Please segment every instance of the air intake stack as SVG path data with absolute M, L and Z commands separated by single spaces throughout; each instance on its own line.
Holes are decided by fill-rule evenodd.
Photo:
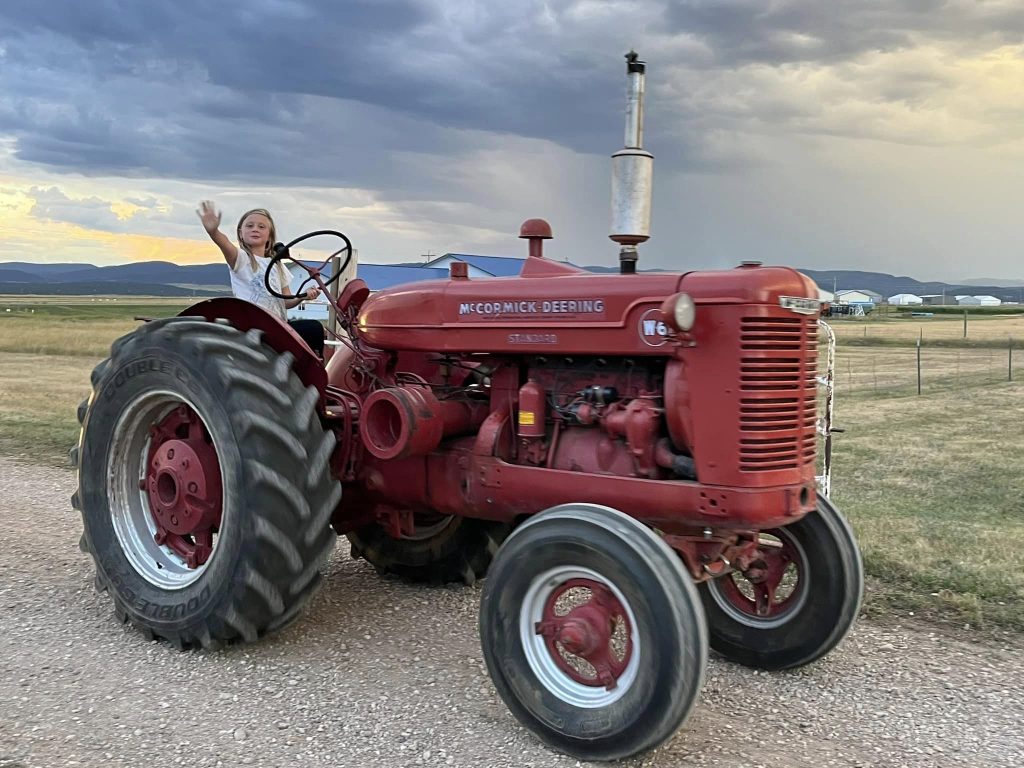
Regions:
M 626 56 L 628 77 L 625 146 L 612 156 L 611 232 L 609 238 L 620 244 L 620 273 L 635 274 L 638 256 L 637 245 L 649 239 L 653 170 L 653 155 L 642 148 L 643 136 L 643 105 L 645 85 L 645 62 L 639 60 L 638 54 L 631 50 Z

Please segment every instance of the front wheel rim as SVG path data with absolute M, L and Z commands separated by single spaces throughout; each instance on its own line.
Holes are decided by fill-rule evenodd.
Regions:
M 804 607 L 812 587 L 812 576 L 807 555 L 803 547 L 790 531 L 784 528 L 759 533 L 759 543 L 767 553 L 767 571 L 777 570 L 776 576 L 769 575 L 770 593 L 763 584 L 751 583 L 741 572 L 731 572 L 706 583 L 708 591 L 717 606 L 735 621 L 746 626 L 758 629 L 772 629 L 788 623 Z
M 139 396 L 125 408 L 115 427 L 109 455 L 107 491 L 112 527 L 121 549 L 132 568 L 149 583 L 161 589 L 174 590 L 185 588 L 201 577 L 211 562 L 220 540 L 223 486 L 216 449 L 207 425 L 193 404 L 180 394 L 167 391 L 153 391 Z M 182 453 L 191 461 L 181 462 Z
M 641 647 L 636 617 L 629 603 L 619 589 L 595 571 L 577 566 L 562 566 L 548 570 L 533 579 L 521 603 L 519 627 L 520 641 L 528 666 L 544 688 L 562 701 L 576 707 L 590 709 L 608 706 L 622 698 L 636 681 L 641 657 Z M 555 602 L 563 597 L 573 600 L 568 593 L 575 589 L 590 589 L 591 597 L 563 613 L 554 608 Z M 611 632 L 587 632 L 602 615 L 615 623 Z M 587 638 L 598 641 L 587 646 Z M 591 665 L 589 660 L 596 660 L 598 666 Z

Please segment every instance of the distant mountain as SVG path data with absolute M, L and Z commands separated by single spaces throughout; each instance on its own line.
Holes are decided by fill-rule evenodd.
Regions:
M 8 282 L 0 281 L 0 294 L 17 295 L 123 295 L 179 297 L 186 296 L 207 297 L 227 295 L 231 292 L 227 289 L 221 291 L 197 289 L 186 289 L 178 286 L 149 283 L 104 281 L 62 282 L 45 281 L 41 282 Z
M 1024 280 L 992 278 L 973 278 L 960 281 L 963 285 L 977 286 L 994 285 L 998 285 L 1010 287 L 1024 287 Z
M 48 286 L 41 292 L 65 295 L 74 294 L 80 287 L 83 294 L 90 295 L 98 293 L 115 294 L 138 294 L 143 286 L 163 286 L 159 294 L 147 290 L 148 295 L 188 295 L 192 290 L 187 286 L 201 286 L 205 289 L 222 286 L 227 290 L 231 286 L 227 264 L 181 265 L 160 261 L 152 261 L 104 267 L 87 264 L 38 264 L 27 262 L 0 263 L 0 283 L 20 283 L 32 282 Z M 106 282 L 103 290 L 95 290 L 92 285 Z
M 67 282 L 97 281 L 138 282 L 173 284 L 230 285 L 228 268 L 226 264 L 187 265 L 183 266 L 167 262 L 154 261 L 105 267 L 93 267 L 87 270 L 78 270 L 47 276 L 52 280 Z
M 10 269 L 0 266 L 0 282 L 33 282 L 41 280 L 38 275 L 18 269 Z
M 813 279 L 820 288 L 830 291 L 851 289 L 870 290 L 887 297 L 900 293 L 909 293 L 917 295 L 946 295 L 952 304 L 954 296 L 959 294 L 980 295 L 992 295 L 1004 301 L 1015 302 L 1024 302 L 1024 288 L 1011 285 L 948 283 L 933 281 L 920 281 L 907 276 L 896 276 L 885 273 L 849 270 L 822 270 L 800 269 L 800 271 Z
M 82 270 L 99 269 L 95 265 L 82 263 L 44 263 L 22 262 L 1 262 L 0 268 L 22 270 L 39 276 L 48 278 L 53 274 L 66 274 Z

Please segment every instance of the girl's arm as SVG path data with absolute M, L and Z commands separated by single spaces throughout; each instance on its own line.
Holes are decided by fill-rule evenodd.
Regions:
M 213 241 L 220 249 L 229 267 L 234 270 L 238 254 L 238 248 L 218 229 L 221 221 L 221 213 L 217 211 L 212 201 L 202 201 L 197 212 L 206 231 Z
M 315 299 L 320 293 L 320 289 L 317 287 L 311 287 L 306 290 L 303 295 L 294 297 L 291 299 L 285 300 L 285 306 L 290 309 L 305 301 L 310 301 Z

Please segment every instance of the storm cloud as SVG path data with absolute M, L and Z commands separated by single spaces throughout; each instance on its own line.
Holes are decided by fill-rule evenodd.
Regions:
M 942 219 L 954 202 L 912 199 L 907 215 L 922 217 L 912 231 L 863 200 L 877 233 L 835 242 L 844 211 L 900 160 L 900 148 L 1017 153 L 1024 133 L 1024 105 L 1019 82 L 1024 16 L 1018 1 L 854 0 L 595 0 L 474 3 L 461 0 L 264 0 L 162 3 L 5 0 L 0 15 L 0 169 L 60 175 L 192 183 L 203 187 L 333 190 L 323 212 L 354 214 L 346 201 L 363 194 L 381 205 L 362 205 L 366 225 L 406 228 L 418 237 L 459 227 L 473 245 L 488 246 L 528 207 L 530 216 L 551 212 L 578 243 L 568 251 L 574 259 L 607 245 L 607 156 L 622 144 L 623 53 L 635 46 L 649 62 L 647 144 L 657 156 L 654 261 L 675 264 L 677 244 L 687 243 L 697 263 L 739 260 L 767 243 L 768 255 L 822 267 L 822 250 L 879 267 L 899 247 L 911 262 L 933 252 L 931 235 L 915 245 L 910 234 Z M 82 213 L 103 204 L 53 206 L 56 191 L 37 209 L 119 232 L 130 219 Z M 815 210 L 822 199 L 824 221 L 808 230 L 803 205 Z M 157 209 L 181 223 L 181 201 L 165 200 Z M 756 205 L 765 186 L 772 187 L 772 216 Z M 135 218 L 160 232 L 160 214 Z M 985 183 L 974 171 L 967 171 L 969 183 Z

